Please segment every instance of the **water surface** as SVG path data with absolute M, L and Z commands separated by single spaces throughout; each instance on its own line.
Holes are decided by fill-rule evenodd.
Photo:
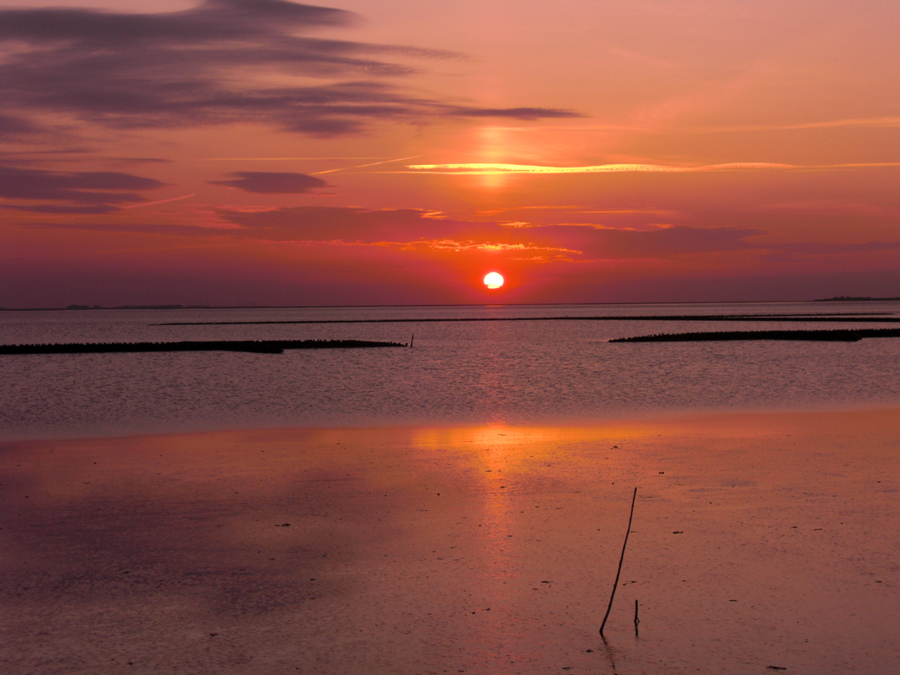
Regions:
M 864 340 L 858 343 L 763 342 L 635 344 L 608 344 L 610 338 L 666 332 L 851 328 L 848 323 L 633 321 L 430 321 L 434 319 L 513 318 L 727 314 L 877 313 L 900 318 L 900 303 L 893 302 L 755 304 L 511 306 L 254 309 L 115 310 L 0 313 L 0 340 L 5 344 L 63 342 L 121 342 L 199 340 L 352 339 L 408 342 L 415 335 L 413 349 L 305 352 L 270 355 L 230 353 L 98 354 L 0 357 L 0 438 L 68 437 L 257 427 L 569 423 L 681 411 L 811 409 L 892 404 L 900 399 L 900 340 Z M 377 321 L 403 319 L 400 323 L 218 324 L 209 322 L 324 321 Z M 207 325 L 159 325 L 194 322 Z

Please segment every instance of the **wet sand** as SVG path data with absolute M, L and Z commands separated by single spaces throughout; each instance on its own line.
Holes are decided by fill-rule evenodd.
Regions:
M 900 509 L 900 409 L 829 413 L 733 414 L 613 423 L 581 428 L 513 427 L 254 431 L 114 439 L 1 443 L 0 449 L 0 673 L 101 673 L 771 673 L 770 665 L 806 674 L 900 673 Z M 610 595 L 634 486 L 639 488 L 632 531 L 605 645 L 597 633 Z M 634 601 L 640 603 L 640 636 L 633 629 Z

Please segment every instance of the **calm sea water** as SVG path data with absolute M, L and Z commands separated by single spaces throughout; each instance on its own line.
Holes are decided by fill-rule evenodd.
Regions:
M 858 303 L 439 307 L 275 309 L 131 310 L 0 312 L 0 343 L 176 341 L 218 339 L 299 339 L 320 338 L 407 341 L 415 334 L 414 349 L 291 351 L 279 356 L 225 352 L 0 356 L 0 439 L 61 437 L 285 426 L 373 426 L 407 424 L 553 424 L 682 411 L 803 409 L 894 404 L 900 402 L 900 339 L 870 339 L 855 343 L 759 342 L 608 344 L 610 338 L 666 332 L 792 328 L 848 328 L 855 324 L 737 323 L 665 321 L 556 321 L 426 322 L 422 319 L 720 314 L 783 314 L 837 312 L 877 312 L 900 318 L 900 302 Z M 402 323 L 198 325 L 156 325 L 169 322 L 339 320 L 408 319 Z

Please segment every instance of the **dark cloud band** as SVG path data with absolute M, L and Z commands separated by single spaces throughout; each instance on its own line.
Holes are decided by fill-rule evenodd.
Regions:
M 137 192 L 164 187 L 164 182 L 120 172 L 63 172 L 6 165 L 0 165 L 0 198 L 26 203 L 3 204 L 3 208 L 44 213 L 95 214 L 112 212 L 124 204 L 144 202 L 145 198 Z
M 431 217 L 428 212 L 415 209 L 365 209 L 357 208 L 307 206 L 301 207 L 243 211 L 217 208 L 216 213 L 223 226 L 196 227 L 166 224 L 148 224 L 134 225 L 99 223 L 72 223 L 44 224 L 40 227 L 221 238 L 246 241 L 389 246 L 407 250 L 430 250 L 443 252 L 480 250 L 505 251 L 510 253 L 535 252 L 549 257 L 588 260 L 672 258 L 683 255 L 726 252 L 762 248 L 746 240 L 765 233 L 761 230 L 732 228 L 701 228 L 678 226 L 643 231 L 606 229 L 567 225 L 524 228 L 510 228 L 495 222 L 476 222 Z
M 449 57 L 445 52 L 324 39 L 311 34 L 322 27 L 351 24 L 355 15 L 345 11 L 278 0 L 209 0 L 188 11 L 151 14 L 128 14 L 79 9 L 0 9 L 0 46 L 7 54 L 0 64 L 0 113 L 0 135 L 3 131 L 3 119 L 18 120 L 22 111 L 60 112 L 103 125 L 131 128 L 254 122 L 315 135 L 331 135 L 356 131 L 370 121 L 473 117 L 494 117 L 526 120 L 578 116 L 571 111 L 530 107 L 494 108 L 459 105 L 437 99 L 410 95 L 396 83 L 383 80 L 413 72 L 410 67 L 384 60 L 392 56 Z M 318 78 L 322 83 L 279 87 L 263 86 L 250 74 L 255 70 L 285 77 Z
M 328 187 L 328 183 L 321 179 L 301 173 L 261 172 L 233 172 L 231 180 L 211 181 L 211 184 L 240 189 L 248 192 L 262 194 L 301 194 L 311 192 L 319 188 Z

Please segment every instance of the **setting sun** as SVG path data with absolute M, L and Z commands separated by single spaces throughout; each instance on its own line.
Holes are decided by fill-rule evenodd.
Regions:
M 502 287 L 504 283 L 504 279 L 503 276 L 496 272 L 489 272 L 484 278 L 484 283 L 488 289 L 496 289 Z

